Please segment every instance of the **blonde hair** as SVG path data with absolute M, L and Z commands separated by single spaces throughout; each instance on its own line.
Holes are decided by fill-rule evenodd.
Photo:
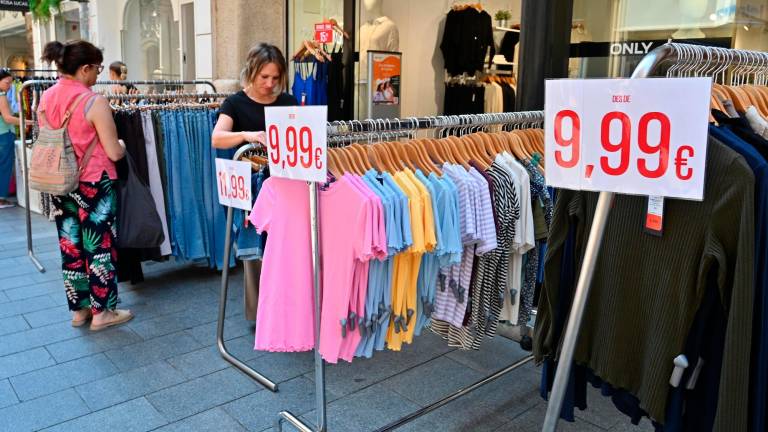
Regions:
M 273 63 L 277 66 L 280 77 L 280 87 L 279 91 L 284 91 L 287 87 L 287 64 L 285 58 L 279 48 L 273 45 L 265 43 L 259 43 L 251 48 L 247 55 L 245 67 L 242 69 L 240 78 L 242 86 L 245 88 L 254 82 L 260 71 L 269 63 Z

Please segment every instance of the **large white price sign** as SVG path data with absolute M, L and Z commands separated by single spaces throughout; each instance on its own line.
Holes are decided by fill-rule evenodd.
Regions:
M 218 196 L 220 204 L 245 210 L 252 210 L 251 170 L 251 164 L 248 162 L 235 161 L 226 159 L 215 158 L 218 192 Z
M 267 146 L 270 169 L 270 175 L 279 177 L 316 182 L 325 182 L 327 174 L 327 131 L 326 126 L 327 106 L 291 106 L 289 107 L 266 107 L 265 111 Z
M 704 183 L 711 84 L 711 78 L 649 78 L 634 79 L 547 80 L 546 85 L 545 110 L 545 152 L 547 185 L 567 189 L 616 192 L 626 194 L 651 195 L 696 200 L 702 200 Z

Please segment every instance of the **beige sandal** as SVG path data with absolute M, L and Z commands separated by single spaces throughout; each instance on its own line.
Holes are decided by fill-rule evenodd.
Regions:
M 89 312 L 86 318 L 79 320 L 72 319 L 71 323 L 72 327 L 80 327 L 84 325 L 89 321 L 92 319 L 92 311 L 87 311 Z
M 132 313 L 128 310 L 115 310 L 115 319 L 109 322 L 102 324 L 98 325 L 94 325 L 92 321 L 90 328 L 91 331 L 100 331 L 110 327 L 116 326 L 125 323 L 129 321 L 134 317 Z

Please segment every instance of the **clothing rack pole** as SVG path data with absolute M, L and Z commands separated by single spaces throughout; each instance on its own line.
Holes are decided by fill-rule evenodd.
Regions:
M 162 93 L 118 94 L 104 94 L 104 97 L 111 100 L 118 100 L 120 101 L 138 99 L 169 99 L 192 98 L 227 98 L 235 93 L 225 92 L 227 93 Z
M 427 129 L 455 127 L 465 127 L 515 124 L 513 125 L 539 124 L 543 122 L 543 111 L 462 115 L 446 117 L 430 117 L 387 120 L 373 120 L 329 123 L 327 127 L 329 138 L 347 134 L 354 135 L 360 132 L 385 133 L 390 131 Z M 288 422 L 302 432 L 327 432 L 324 369 L 324 364 L 318 352 L 319 342 L 319 330 L 316 335 L 315 357 L 316 395 L 318 426 L 314 428 L 306 424 L 288 410 L 280 412 L 276 428 L 281 432 L 284 421 Z M 490 382 L 515 370 L 531 361 L 533 357 L 528 355 L 497 372 L 434 403 L 422 408 L 379 429 L 375 432 L 384 432 L 398 428 L 465 395 Z M 316 329 L 320 321 L 319 288 L 321 271 L 315 260 L 319 260 L 319 246 L 315 242 L 315 236 L 318 236 L 319 226 L 315 218 L 317 202 L 316 195 L 310 206 L 312 223 L 313 245 L 313 266 L 315 282 Z M 310 198 L 317 191 L 310 189 Z M 221 302 L 226 301 L 226 296 L 223 292 Z M 224 324 L 220 318 L 220 326 Z
M 24 115 L 20 116 L 20 139 L 23 144 L 22 147 L 25 151 L 22 152 L 22 156 L 25 197 L 25 212 L 27 247 L 28 255 L 33 264 L 39 272 L 44 273 L 45 268 L 36 256 L 33 247 L 31 213 L 29 197 L 30 193 L 28 173 L 28 161 L 26 149 L 31 146 L 31 142 L 28 146 L 26 140 L 26 119 Z M 218 91 L 212 81 L 204 80 L 138 80 L 116 81 L 109 80 L 105 81 L 97 81 L 96 85 L 128 84 L 141 85 L 190 85 L 195 84 L 208 85 L 215 94 Z M 49 87 L 56 83 L 56 79 L 40 79 L 30 80 L 23 83 L 17 97 L 20 107 L 23 107 L 22 95 L 24 94 L 25 89 L 38 85 Z M 37 92 L 33 92 L 33 99 L 30 108 L 30 112 L 34 121 L 38 104 Z M 132 99 L 138 99 L 137 95 L 130 95 Z M 206 93 L 199 93 L 202 97 Z
M 583 261 L 563 340 L 563 345 L 558 360 L 558 364 L 542 430 L 542 432 L 555 432 L 567 388 L 579 330 L 582 322 L 590 287 L 609 214 L 615 196 L 614 192 L 600 192 L 593 222 L 590 231 Z M 685 59 L 686 63 L 706 63 L 707 67 L 718 66 L 724 59 L 719 56 L 723 49 L 703 46 L 672 43 L 668 43 L 655 49 L 645 56 L 634 70 L 631 78 L 644 78 L 650 76 L 659 65 L 667 60 L 676 63 L 684 60 L 681 52 L 688 50 L 692 53 L 710 53 L 709 58 L 700 55 Z M 731 58 L 727 65 L 748 64 L 753 60 L 747 56 L 737 58 Z M 734 53 L 738 50 L 726 50 Z
M 226 315 L 226 307 L 228 294 L 229 276 L 229 262 L 231 254 L 231 239 L 234 207 L 227 207 L 227 219 L 225 233 L 225 241 L 223 261 L 220 301 L 217 328 L 217 347 L 219 352 L 224 359 L 271 391 L 278 392 L 278 385 L 268 378 L 249 366 L 229 352 L 225 345 L 224 334 L 224 327 Z M 233 156 L 233 160 L 239 160 L 242 155 L 248 151 L 258 148 L 257 144 L 249 143 L 240 147 Z

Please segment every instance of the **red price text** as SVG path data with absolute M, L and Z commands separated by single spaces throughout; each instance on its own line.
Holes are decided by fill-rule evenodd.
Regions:
M 600 127 L 600 144 L 606 155 L 599 158 L 599 167 L 606 174 L 612 176 L 622 176 L 633 164 L 642 177 L 654 179 L 664 176 L 668 170 L 670 159 L 670 145 L 671 123 L 669 118 L 662 112 L 650 112 L 643 115 L 635 126 L 627 114 L 617 111 L 612 111 L 603 116 Z M 581 155 L 581 120 L 578 114 L 571 110 L 564 110 L 557 113 L 554 120 L 554 140 L 561 149 L 555 150 L 555 163 L 564 168 L 572 168 L 578 165 Z M 692 178 L 693 174 L 692 169 L 687 166 L 689 160 L 695 156 L 694 148 L 689 145 L 681 145 L 677 149 L 673 159 L 676 177 L 684 181 Z M 639 157 L 635 161 L 631 161 L 631 146 L 634 126 L 636 128 L 638 150 L 648 157 Z M 656 124 L 659 130 L 659 142 L 649 142 L 649 126 Z M 568 121 L 571 126 L 571 133 L 565 137 L 563 125 Z M 618 154 L 618 161 L 614 155 L 613 160 L 608 155 Z
M 226 172 L 218 171 L 218 184 L 220 195 L 229 199 L 246 200 L 251 200 L 249 192 L 246 188 L 246 180 L 243 176 L 239 176 L 232 174 L 227 174 Z
M 277 126 L 271 125 L 268 132 L 269 152 L 270 159 L 273 164 L 286 168 L 293 168 L 300 166 L 307 169 L 314 166 L 318 169 L 322 169 L 322 148 L 313 146 L 312 130 L 306 126 L 301 127 L 298 131 L 294 126 L 288 126 L 282 139 L 284 143 L 285 153 L 281 152 L 281 137 Z

